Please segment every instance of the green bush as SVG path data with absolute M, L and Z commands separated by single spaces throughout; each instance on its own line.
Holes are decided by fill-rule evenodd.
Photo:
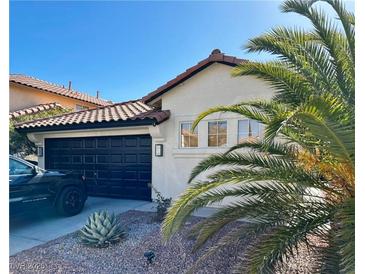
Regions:
M 60 107 L 34 114 L 20 116 L 9 120 L 9 154 L 21 154 L 22 157 L 29 155 L 35 154 L 36 150 L 34 143 L 30 141 L 27 137 L 25 133 L 20 133 L 14 128 L 17 123 L 25 122 L 37 119 L 46 118 L 53 116 L 64 114 L 73 111 L 70 109 L 65 109 Z
M 162 222 L 164 218 L 167 213 L 168 209 L 169 208 L 171 204 L 172 198 L 167 198 L 163 197 L 161 193 L 154 187 L 152 185 L 152 188 L 156 194 L 157 195 L 157 199 L 154 200 L 157 204 L 156 221 L 161 222 Z

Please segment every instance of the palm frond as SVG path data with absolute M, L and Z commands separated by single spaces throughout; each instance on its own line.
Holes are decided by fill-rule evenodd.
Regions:
M 322 233 L 321 230 L 326 230 L 328 222 L 331 218 L 331 212 L 325 211 L 317 214 L 316 216 L 308 215 L 303 218 L 298 219 L 299 222 L 289 225 L 276 226 L 262 235 L 246 253 L 244 267 L 241 263 L 237 265 L 234 273 L 271 273 L 275 268 L 277 266 L 284 262 L 288 257 L 292 256 L 300 244 L 307 242 L 307 237 L 318 232 Z
M 349 102 L 353 102 L 354 98 L 354 77 L 355 73 L 354 68 L 355 65 L 350 56 L 351 56 L 347 39 L 339 33 L 335 24 L 327 18 L 324 12 L 311 7 L 313 1 L 289 0 L 283 3 L 281 7 L 283 12 L 295 12 L 308 18 L 312 23 L 315 29 L 314 35 L 317 35 L 319 40 L 327 50 L 331 57 L 330 61 L 334 65 L 337 77 L 337 82 L 342 91 L 343 95 L 348 98 Z
M 254 140 L 249 140 L 245 141 L 233 146 L 226 151 L 225 154 L 228 154 L 235 151 L 235 150 L 244 149 L 253 149 L 258 151 L 272 154 L 277 155 L 293 156 L 294 157 L 295 156 L 298 149 L 299 149 L 298 145 L 291 144 L 284 139 L 283 139 L 279 142 L 280 141 L 276 141 L 270 142 L 268 143 L 262 140 L 258 139 L 252 139 Z
M 313 89 L 309 82 L 303 77 L 299 74 L 292 70 L 287 68 L 286 64 L 281 62 L 271 62 L 263 63 L 251 62 L 247 62 L 235 67 L 232 71 L 232 75 L 235 77 L 239 76 L 252 75 L 257 77 L 266 81 L 274 88 L 276 93 L 275 98 L 280 101 L 284 103 L 292 104 L 297 105 L 305 98 L 314 93 Z
M 334 224 L 335 230 L 334 232 L 337 249 L 340 259 L 340 266 L 343 271 L 347 273 L 354 273 L 355 257 L 355 198 L 349 198 L 341 205 L 336 213 L 336 219 L 339 223 Z
M 325 2 L 332 6 L 338 16 L 339 20 L 340 20 L 348 41 L 352 59 L 353 63 L 355 63 L 355 33 L 354 26 L 355 22 L 354 18 L 354 14 L 346 10 L 345 6 L 344 5 L 341 1 L 337 0 L 316 0 L 318 1 L 313 1 L 313 3 L 318 2 Z
M 298 112 L 292 118 L 300 119 L 302 124 L 306 126 L 309 130 L 311 135 L 320 140 L 326 140 L 326 142 L 322 142 L 322 146 L 327 150 L 333 155 L 337 157 L 338 160 L 354 164 L 355 151 L 354 134 L 354 128 L 340 125 L 336 122 L 332 121 L 328 119 L 326 120 L 322 119 L 314 114 L 315 110 Z
M 252 169 L 255 168 L 286 168 L 293 169 L 296 167 L 294 162 L 284 158 L 275 156 L 249 152 L 244 154 L 232 152 L 228 154 L 218 154 L 212 155 L 201 161 L 193 170 L 189 179 L 189 183 L 194 179 L 200 174 L 208 170 L 218 166 L 245 166 Z
M 268 33 L 252 39 L 250 41 L 246 46 L 247 52 L 255 52 L 266 51 L 271 53 L 277 55 L 279 59 L 286 63 L 287 66 L 291 66 L 307 81 L 302 81 L 307 85 L 311 86 L 316 90 L 322 92 L 326 90 L 328 86 L 333 90 L 337 90 L 338 87 L 335 83 L 335 68 L 328 57 L 328 51 L 322 46 L 317 43 L 312 43 L 313 38 L 307 38 L 308 36 L 305 32 L 297 30 L 293 30 L 285 28 L 277 28 Z
M 194 263 L 186 273 L 187 274 L 191 274 L 196 273 L 197 268 L 208 258 L 215 253 L 225 247 L 230 246 L 237 243 L 239 239 L 245 236 L 247 237 L 249 228 L 247 224 L 242 224 L 225 235 L 214 245 L 206 250 L 202 256 L 196 261 Z M 204 224 L 203 222 L 198 224 L 200 225 Z

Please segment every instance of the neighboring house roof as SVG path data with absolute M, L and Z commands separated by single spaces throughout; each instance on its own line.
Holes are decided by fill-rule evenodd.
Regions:
M 160 96 L 171 89 L 194 75 L 207 67 L 212 64 L 217 62 L 231 66 L 235 66 L 244 62 L 247 62 L 247 60 L 234 57 L 223 54 L 219 49 L 214 49 L 208 57 L 192 67 L 191 67 L 168 82 L 145 96 L 142 99 L 143 102 L 148 103 Z
M 74 90 L 70 90 L 62 86 L 51 83 L 32 77 L 20 74 L 10 74 L 9 81 L 15 83 L 26 86 L 31 87 L 63 96 L 94 104 L 100 106 L 104 106 L 112 104 L 112 102 L 83 93 Z
M 148 124 L 158 124 L 168 119 L 170 114 L 170 111 L 155 110 L 155 109 L 138 100 L 125 102 L 88 110 L 84 110 L 46 118 L 16 124 L 15 127 L 20 130 L 27 131 L 43 131 L 52 128 L 51 130 L 55 130 L 67 128 L 82 128 L 103 127 Z
M 22 109 L 12 112 L 9 113 L 9 119 L 10 119 L 25 115 L 30 115 L 38 113 L 44 111 L 57 108 L 63 108 L 59 103 L 53 102 L 54 103 L 42 104 L 41 104 Z

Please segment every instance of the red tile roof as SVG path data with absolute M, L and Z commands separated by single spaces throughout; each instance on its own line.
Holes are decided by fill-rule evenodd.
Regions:
M 182 82 L 188 79 L 200 71 L 212 64 L 216 62 L 232 66 L 235 66 L 244 62 L 247 62 L 247 60 L 234 57 L 223 54 L 219 49 L 214 49 L 208 57 L 192 67 L 191 67 L 168 82 L 142 98 L 142 102 L 148 103 L 155 99 Z
M 75 99 L 94 104 L 98 106 L 102 106 L 111 105 L 112 102 L 83 93 L 74 90 L 70 90 L 62 86 L 51 83 L 32 77 L 20 74 L 10 74 L 9 81 L 15 83 L 35 88 L 49 92 L 59 95 Z
M 215 62 L 231 66 L 235 66 L 248 60 L 240 59 L 235 57 L 222 54 L 220 50 L 215 49 L 208 57 L 178 76 L 144 97 L 140 100 L 126 102 L 113 104 L 103 101 L 107 105 L 93 109 L 80 111 L 57 116 L 20 123 L 16 125 L 17 129 L 30 131 L 39 129 L 46 130 L 56 127 L 56 128 L 71 125 L 80 126 L 84 125 L 83 128 L 92 127 L 91 124 L 95 124 L 103 122 L 118 122 L 149 119 L 153 120 L 157 123 L 161 123 L 169 118 L 170 114 L 170 110 L 160 110 L 152 107 L 147 104 L 182 82 L 186 80 Z M 66 94 L 68 90 L 62 87 L 33 78 L 25 76 L 17 76 L 23 80 L 27 78 L 29 82 L 24 85 L 34 86 L 46 90 L 47 85 L 51 85 L 55 89 L 59 90 Z M 9 81 L 17 82 L 14 78 Z M 77 97 L 81 96 L 79 92 Z M 44 83 L 40 85 L 38 82 Z M 39 84 L 33 83 L 33 81 Z
M 63 108 L 59 103 L 53 102 L 54 103 L 42 104 L 41 104 L 22 109 L 12 112 L 9 113 L 9 119 L 10 119 L 25 115 L 34 114 L 44 111 L 57 108 Z
M 170 112 L 168 111 L 156 110 L 140 101 L 136 100 L 134 101 L 124 102 L 88 110 L 84 110 L 46 118 L 15 124 L 16 129 L 30 129 L 55 126 L 61 126 L 87 124 L 105 122 L 152 119 L 158 123 L 163 122 L 169 118 Z

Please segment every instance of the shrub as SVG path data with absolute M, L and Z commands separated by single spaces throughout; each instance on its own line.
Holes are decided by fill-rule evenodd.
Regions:
M 153 191 L 155 192 L 157 197 L 157 198 L 153 201 L 157 203 L 156 221 L 161 222 L 162 222 L 167 212 L 167 211 L 171 204 L 172 198 L 167 198 L 163 197 L 161 193 L 154 187 L 152 186 Z

